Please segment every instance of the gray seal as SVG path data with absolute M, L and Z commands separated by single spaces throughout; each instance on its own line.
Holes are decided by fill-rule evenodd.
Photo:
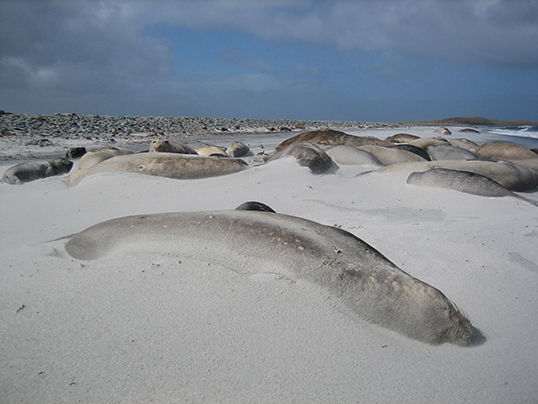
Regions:
M 532 169 L 505 161 L 460 160 L 441 160 L 430 162 L 399 164 L 381 168 L 376 171 L 379 173 L 402 172 L 422 172 L 434 168 L 442 168 L 463 171 L 473 172 L 491 179 L 508 189 L 512 191 L 520 192 L 534 190 L 538 185 L 538 173 Z
M 266 160 L 267 163 L 282 158 L 294 157 L 299 165 L 309 167 L 312 172 L 316 174 L 320 174 L 325 172 L 332 167 L 333 162 L 326 152 L 316 145 L 305 142 L 296 142 L 288 146 L 288 147 L 273 154 Z
M 134 154 L 116 156 L 103 161 L 87 169 L 79 169 L 72 173 L 67 179 L 66 183 L 67 187 L 72 187 L 76 185 L 83 179 L 96 173 L 105 172 L 127 172 L 178 179 L 195 179 L 213 177 L 235 173 L 246 169 L 246 164 L 240 160 L 229 158 L 225 159 L 173 153 L 149 152 L 148 153 Z
M 233 211 L 185 212 L 130 216 L 102 222 L 68 238 L 64 248 L 71 257 L 80 260 L 106 259 L 110 255 L 124 254 L 165 256 L 213 262 L 242 274 L 267 273 L 279 273 L 293 280 L 305 280 L 324 289 L 339 299 L 354 314 L 376 324 L 429 344 L 453 343 L 464 346 L 475 340 L 476 331 L 470 322 L 442 292 L 404 272 L 375 249 L 349 232 L 300 218 L 276 213 L 236 210 Z
M 370 152 L 355 147 L 343 145 L 338 145 L 325 149 L 326 153 L 338 164 L 345 165 L 363 165 L 377 167 L 382 167 L 383 165 L 379 159 Z
M 58 175 L 64 174 L 69 172 L 73 166 L 73 162 L 65 158 L 60 158 L 50 161 L 32 161 L 19 164 L 8 169 L 3 175 L 2 182 L 10 184 L 19 184 Z
M 488 197 L 504 197 L 508 196 L 523 200 L 532 204 L 538 206 L 536 201 L 528 199 L 516 194 L 505 188 L 496 182 L 482 175 L 471 172 L 437 168 L 422 172 L 415 172 L 408 176 L 407 183 L 409 184 L 428 187 L 432 187 L 450 189 L 474 195 Z
M 476 159 L 479 157 L 470 151 L 456 146 L 450 145 L 439 145 L 433 146 L 434 145 L 427 147 L 426 151 L 430 156 L 432 161 L 443 160 L 469 160 Z

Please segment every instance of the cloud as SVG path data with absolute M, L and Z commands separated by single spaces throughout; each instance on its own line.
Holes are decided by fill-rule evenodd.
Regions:
M 22 110 L 29 108 L 65 110 L 66 106 L 103 114 L 107 108 L 115 113 L 132 114 L 149 110 L 168 114 L 205 113 L 204 105 L 211 105 L 211 113 L 218 114 L 219 100 L 226 100 L 224 108 L 231 114 L 247 116 L 257 107 L 289 112 L 293 107 L 306 111 L 322 111 L 316 100 L 338 94 L 349 104 L 353 98 L 346 87 L 376 91 L 366 84 L 331 86 L 339 80 L 348 80 L 356 74 L 365 81 L 375 75 L 378 83 L 414 80 L 439 62 L 448 65 L 475 65 L 528 69 L 538 67 L 538 2 L 522 0 L 440 1 L 178 1 L 4 1 L 0 2 L 0 102 L 7 111 L 13 105 Z M 204 55 L 202 68 L 215 62 L 202 74 L 197 72 L 190 54 L 178 60 L 178 39 L 154 34 L 162 27 L 197 33 L 237 33 L 255 39 L 246 44 L 232 44 L 223 50 L 222 46 L 211 48 L 212 55 Z M 252 50 L 252 44 L 265 44 L 264 50 Z M 188 63 L 193 69 L 178 69 L 178 63 Z M 287 47 L 282 54 L 272 54 L 272 49 Z

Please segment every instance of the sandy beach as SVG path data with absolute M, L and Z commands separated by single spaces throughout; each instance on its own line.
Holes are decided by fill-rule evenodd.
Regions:
M 420 187 L 406 184 L 407 172 L 363 174 L 361 167 L 340 165 L 331 171 L 317 176 L 291 159 L 283 159 L 225 176 L 193 180 L 180 180 L 125 173 L 101 173 L 87 178 L 74 188 L 65 188 L 66 174 L 18 185 L 0 184 L 0 336 L 0 402 L 7 403 L 482 403 L 538 403 L 538 207 L 514 197 L 487 198 L 444 189 Z M 121 255 L 93 261 L 79 261 L 60 253 L 62 241 L 54 241 L 106 220 L 134 214 L 232 210 L 245 201 L 261 201 L 276 211 L 344 229 L 374 247 L 404 271 L 444 292 L 485 336 L 481 344 L 470 347 L 425 344 L 355 317 L 327 292 L 307 282 L 292 282 L 273 273 L 250 275 L 231 270 L 217 260 L 178 259 L 164 256 Z M 292 133 L 234 133 L 198 139 L 225 146 L 238 139 L 249 145 L 253 154 L 271 151 Z M 434 137 L 433 127 L 413 127 L 345 131 L 350 134 L 383 138 L 401 132 Z M 478 143 L 507 137 L 460 132 L 453 128 L 453 137 L 465 137 Z M 23 146 L 11 152 L 20 159 L 0 162 L 0 175 L 17 162 L 29 159 Z M 538 202 L 537 191 L 518 194 Z M 150 139 L 139 138 L 135 147 L 149 146 Z M 60 156 L 66 150 L 56 146 Z

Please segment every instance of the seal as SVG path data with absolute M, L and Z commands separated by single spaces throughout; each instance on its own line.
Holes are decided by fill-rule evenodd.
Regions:
M 178 179 L 195 179 L 213 177 L 235 173 L 246 169 L 246 164 L 240 160 L 236 159 L 222 159 L 173 153 L 149 153 L 134 154 L 117 156 L 108 159 L 87 169 L 79 169 L 74 172 L 67 178 L 66 183 L 67 187 L 72 187 L 76 185 L 85 178 L 91 175 L 102 172 L 127 172 Z
M 149 152 L 166 152 L 170 153 L 191 154 L 199 154 L 193 149 L 187 145 L 182 143 L 164 139 L 163 138 L 159 138 L 153 140 L 150 145 Z
M 390 142 L 393 143 L 408 143 L 414 140 L 416 140 L 420 138 L 419 136 L 410 134 L 403 133 L 399 133 L 385 138 L 385 140 Z
M 3 175 L 2 182 L 14 185 L 15 184 L 19 185 L 23 183 L 58 175 L 64 174 L 69 172 L 73 166 L 73 162 L 65 158 L 60 158 L 50 161 L 32 161 L 16 165 L 8 169 Z
M 422 172 L 411 173 L 406 182 L 413 185 L 450 189 L 474 195 L 488 197 L 503 197 L 510 196 L 538 206 L 538 202 L 518 195 L 503 187 L 496 182 L 484 176 L 470 172 L 437 168 Z
M 452 133 L 448 128 L 444 127 L 437 128 L 439 129 L 434 130 L 434 133 L 438 133 L 446 135 L 451 135 Z
M 239 141 L 235 141 L 226 149 L 226 153 L 231 157 L 242 157 L 246 155 L 250 150 L 248 146 L 243 143 Z
M 408 143 L 412 145 L 421 148 L 425 150 L 430 146 L 436 145 L 449 144 L 447 140 L 443 138 L 439 137 L 429 137 L 427 138 L 421 138 L 410 142 Z
M 437 145 L 427 147 L 426 151 L 430 156 L 432 161 L 441 160 L 467 160 L 476 159 L 479 157 L 475 154 L 467 150 L 456 146 L 448 145 Z
M 134 154 L 134 152 L 126 148 L 122 148 L 108 147 L 98 151 L 94 151 L 84 154 L 79 161 L 77 168 L 77 170 L 88 169 L 97 164 L 103 161 L 118 155 Z
M 383 165 L 388 166 L 388 165 L 404 163 L 415 162 L 421 162 L 426 160 L 415 153 L 410 152 L 406 150 L 389 147 L 385 147 L 370 145 L 366 145 L 359 148 L 371 153 L 379 159 Z
M 417 279 L 400 269 L 374 248 L 347 231 L 289 215 L 255 211 L 232 211 L 184 212 L 129 216 L 102 222 L 68 238 L 64 250 L 73 258 L 79 260 L 107 259 L 111 255 L 152 255 L 215 262 L 221 266 L 246 275 L 257 273 L 279 273 L 293 280 L 303 280 L 324 289 L 339 299 L 352 313 L 376 324 L 429 344 L 452 343 L 465 346 L 474 340 L 477 331 L 470 322 L 441 291 Z
M 476 154 L 477 148 L 478 150 L 479 145 L 472 141 L 465 138 L 457 138 L 453 139 L 447 139 L 449 143 L 453 146 L 459 147 L 469 151 Z
M 382 167 L 383 165 L 379 159 L 371 153 L 368 152 L 359 148 L 343 145 L 338 145 L 325 149 L 325 151 L 337 164 L 346 165 L 353 165 L 355 166 L 362 165 L 378 167 Z
M 267 158 L 266 163 L 282 158 L 293 157 L 300 166 L 304 166 L 310 168 L 311 171 L 316 174 L 320 174 L 326 172 L 334 163 L 324 150 L 316 145 L 306 142 L 294 142 L 286 148 L 271 155 Z
M 228 154 L 226 154 L 226 148 L 220 146 L 210 145 L 204 145 L 197 147 L 194 149 L 196 153 L 202 156 L 223 157 L 228 157 Z
M 455 170 L 472 172 L 486 177 L 494 181 L 509 190 L 519 192 L 534 190 L 538 185 L 538 173 L 532 169 L 505 161 L 460 160 L 441 160 L 430 162 L 399 164 L 381 168 L 375 171 L 379 173 L 398 172 L 423 172 L 433 168 L 442 168 Z
M 342 145 L 357 147 L 365 145 L 376 145 L 388 147 L 392 145 L 392 143 L 388 141 L 369 136 L 354 136 L 343 132 L 330 129 L 325 130 L 320 130 L 305 132 L 297 135 L 284 141 L 276 147 L 277 151 L 283 150 L 293 143 L 298 142 L 308 142 L 323 147 Z
M 463 128 L 459 130 L 459 132 L 468 133 L 474 133 L 479 134 L 480 132 L 479 130 L 472 128 Z
M 428 161 L 432 161 L 429 155 L 426 151 L 421 148 L 414 146 L 410 144 L 402 143 L 404 144 L 395 144 L 389 148 L 393 148 L 407 151 L 415 154 L 419 156 Z
M 276 213 L 272 208 L 267 205 L 260 202 L 254 201 L 248 201 L 238 206 L 235 210 L 239 210 L 256 211 L 265 212 Z
M 507 159 L 511 160 L 526 159 L 538 159 L 538 155 L 528 148 L 524 146 L 509 143 L 497 142 L 489 142 L 481 145 L 476 152 L 480 159 Z
M 65 158 L 69 159 L 73 159 L 82 157 L 87 151 L 85 147 L 72 147 L 71 149 L 70 147 L 66 153 Z

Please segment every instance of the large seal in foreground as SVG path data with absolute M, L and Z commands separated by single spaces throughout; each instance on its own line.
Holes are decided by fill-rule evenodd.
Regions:
M 88 169 L 77 170 L 68 177 L 66 183 L 67 187 L 72 187 L 76 185 L 84 178 L 95 173 L 106 172 L 129 172 L 178 179 L 195 179 L 226 175 L 241 171 L 247 167 L 242 161 L 229 158 L 225 159 L 173 153 L 163 153 L 159 152 L 155 153 L 148 152 L 148 153 L 125 155 L 113 157 L 93 166 Z
M 4 182 L 10 184 L 20 184 L 52 176 L 64 174 L 69 172 L 73 166 L 73 162 L 65 158 L 60 158 L 52 161 L 32 161 L 19 164 L 8 169 L 4 174 L 1 182 Z
M 413 338 L 431 344 L 451 343 L 466 345 L 471 341 L 474 329 L 468 319 L 437 289 L 411 276 L 400 269 L 376 250 L 350 233 L 343 230 L 296 217 L 267 212 L 237 210 L 231 211 L 173 213 L 131 216 L 110 220 L 93 226 L 71 237 L 64 248 L 71 257 L 81 260 L 93 260 L 120 254 L 134 254 L 178 257 L 217 263 L 222 266 L 244 274 L 261 273 L 280 273 L 293 280 L 307 280 L 324 288 L 340 299 L 356 313 L 365 319 Z

